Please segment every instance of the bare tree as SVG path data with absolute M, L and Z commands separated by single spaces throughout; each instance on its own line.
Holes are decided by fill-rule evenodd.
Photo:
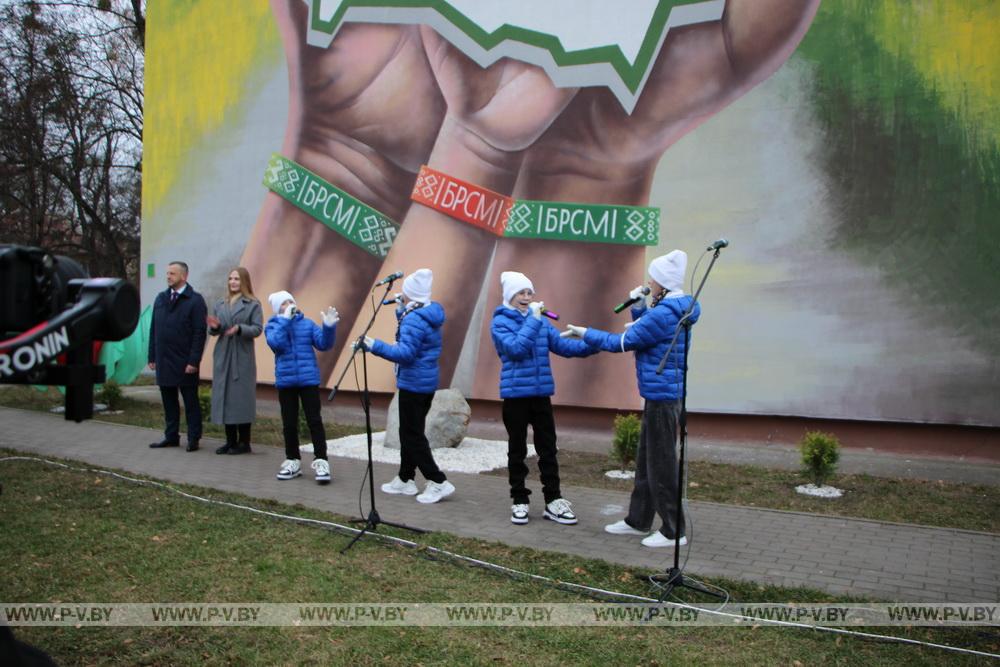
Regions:
M 80 259 L 93 275 L 115 275 L 137 279 L 141 177 L 144 32 L 144 3 L 140 0 L 101 0 L 94 2 L 11 0 L 0 11 L 0 222 L 3 241 L 38 245 Z

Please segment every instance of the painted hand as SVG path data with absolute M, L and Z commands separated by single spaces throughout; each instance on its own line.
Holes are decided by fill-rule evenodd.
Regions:
M 327 49 L 307 45 L 306 36 L 309 20 L 307 3 L 272 0 L 272 9 L 283 40 L 289 71 L 289 110 L 281 152 L 345 192 L 401 223 L 409 206 L 409 196 L 419 165 L 426 163 L 446 109 L 427 60 L 417 26 L 348 23 L 342 27 Z M 303 306 L 319 308 L 330 301 L 348 305 L 339 326 L 351 328 L 370 285 L 379 273 L 383 261 L 272 193 L 265 200 L 242 259 L 262 294 L 284 288 L 294 292 Z M 320 355 L 321 375 L 328 377 L 347 338 L 338 337 L 330 354 Z

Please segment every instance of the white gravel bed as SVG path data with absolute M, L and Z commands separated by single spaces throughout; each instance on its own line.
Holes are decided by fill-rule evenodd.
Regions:
M 433 450 L 434 459 L 441 469 L 448 472 L 478 473 L 507 466 L 507 442 L 466 437 L 459 446 L 452 448 L 438 448 Z M 364 433 L 328 441 L 328 455 L 363 460 L 367 460 L 367 436 Z M 372 444 L 372 458 L 377 462 L 398 464 L 400 460 L 399 449 L 388 449 L 383 446 L 384 431 L 373 433 Z M 527 448 L 528 458 L 536 456 L 533 445 L 529 444 Z M 302 451 L 312 452 L 312 444 L 301 446 Z
M 825 485 L 820 487 L 811 483 L 804 485 L 795 486 L 795 491 L 801 494 L 824 498 L 840 498 L 843 494 L 843 490 L 835 487 Z

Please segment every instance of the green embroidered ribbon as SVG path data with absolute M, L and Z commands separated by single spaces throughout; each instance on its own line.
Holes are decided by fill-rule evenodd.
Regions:
M 660 213 L 659 208 L 518 200 L 512 209 L 503 236 L 513 238 L 530 238 L 637 245 L 657 245 L 659 241 Z
M 263 183 L 266 187 L 374 256 L 385 258 L 398 232 L 398 225 L 383 214 L 346 193 L 295 162 L 278 154 L 272 154 L 265 172 Z
M 653 246 L 659 243 L 660 212 L 658 208 L 523 200 L 516 200 L 509 209 L 509 213 L 493 232 L 509 238 L 524 238 Z M 385 258 L 400 228 L 385 215 L 349 195 L 295 162 L 278 154 L 272 154 L 264 176 L 264 185 L 297 207 L 373 255 Z M 464 217 L 452 215 L 458 219 L 475 225 Z M 414 195 L 414 200 L 424 203 L 420 197 Z

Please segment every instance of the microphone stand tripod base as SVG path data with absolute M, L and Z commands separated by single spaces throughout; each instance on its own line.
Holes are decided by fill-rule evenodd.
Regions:
M 365 519 L 357 518 L 348 520 L 351 524 L 364 524 L 364 526 L 347 545 L 341 550 L 341 554 L 347 551 L 369 531 L 377 531 L 378 525 L 385 525 L 409 531 L 420 534 L 424 534 L 428 532 L 427 530 L 411 527 L 404 524 L 385 521 L 382 521 L 377 511 L 373 508 Z
M 662 603 L 666 597 L 670 595 L 676 588 L 685 588 L 722 600 L 727 597 L 717 591 L 709 589 L 701 584 L 693 580 L 685 578 L 680 568 L 671 568 L 663 573 L 639 578 L 662 585 L 664 589 L 657 601 Z

